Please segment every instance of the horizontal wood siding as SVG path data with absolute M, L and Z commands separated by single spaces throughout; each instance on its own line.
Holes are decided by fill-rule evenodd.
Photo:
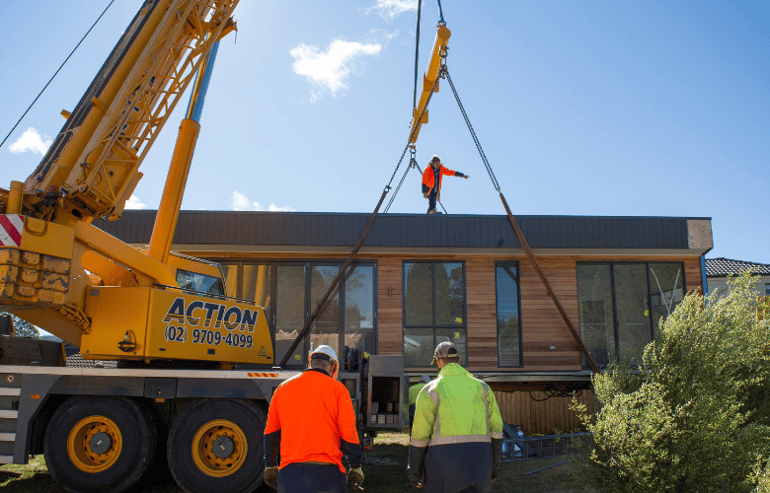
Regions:
M 542 281 L 534 268 L 528 260 L 520 260 L 520 287 L 522 311 L 522 340 L 524 355 L 524 370 L 549 371 L 562 370 L 579 371 L 582 366 L 578 347 L 572 335 L 548 293 Z M 553 291 L 576 329 L 579 327 L 578 320 L 576 276 L 575 265 L 576 257 L 546 257 L 538 260 L 538 264 L 549 282 Z
M 468 367 L 476 370 L 483 369 L 497 369 L 498 364 L 497 351 L 496 293 L 494 260 L 487 257 L 473 257 L 466 259 L 467 336 Z
M 691 292 L 697 292 L 703 295 L 703 284 L 701 263 L 699 258 L 689 259 L 685 261 L 685 271 L 686 291 Z
M 378 334 L 378 349 L 380 355 L 403 355 L 402 308 L 402 261 L 397 258 L 381 258 L 378 262 L 378 285 L 377 290 L 378 322 L 377 326 Z
M 576 412 L 570 409 L 572 398 L 568 397 L 554 397 L 543 400 L 546 396 L 543 392 L 535 391 L 531 392 L 494 392 L 504 421 L 512 425 L 519 425 L 525 434 L 548 434 L 581 431 L 585 431 Z M 590 412 L 594 411 L 592 393 L 584 391 L 576 397 L 577 402 L 584 404 Z
M 525 257 L 503 257 L 464 254 L 424 256 L 371 255 L 361 256 L 360 260 L 377 261 L 377 313 L 378 353 L 385 355 L 403 355 L 402 298 L 402 266 L 404 260 L 465 261 L 466 272 L 468 369 L 475 372 L 500 371 L 578 371 L 582 369 L 581 354 L 575 341 L 534 268 Z M 575 328 L 579 331 L 576 267 L 577 262 L 684 262 L 686 291 L 702 291 L 700 257 L 614 256 L 610 258 L 598 258 L 594 256 L 548 256 L 538 257 L 538 263 Z M 495 261 L 515 261 L 519 262 L 523 361 L 523 366 L 518 368 L 498 367 L 497 342 Z M 345 259 L 338 254 L 296 254 L 291 257 L 285 256 L 279 260 Z M 246 261 L 275 260 L 274 255 L 250 252 L 226 255 L 231 259 L 239 258 Z M 211 252 L 188 252 L 205 257 L 212 257 Z

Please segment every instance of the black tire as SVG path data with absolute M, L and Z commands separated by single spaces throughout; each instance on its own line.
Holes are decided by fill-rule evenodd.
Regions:
M 198 401 L 185 408 L 174 421 L 168 436 L 167 457 L 170 470 L 177 484 L 187 493 L 249 493 L 257 489 L 261 483 L 264 471 L 263 436 L 266 420 L 265 412 L 252 401 L 232 399 L 211 399 Z
M 98 397 L 86 396 L 70 398 L 56 410 L 46 429 L 44 441 L 44 455 L 49 472 L 62 489 L 73 493 L 90 492 L 121 492 L 131 487 L 141 478 L 153 461 L 157 442 L 157 432 L 152 420 L 134 401 L 123 397 Z

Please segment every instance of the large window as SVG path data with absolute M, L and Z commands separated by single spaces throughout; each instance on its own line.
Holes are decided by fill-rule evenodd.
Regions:
M 466 331 L 465 273 L 463 262 L 403 262 L 404 321 L 404 363 L 406 367 L 429 367 L 435 347 L 439 342 L 450 341 L 457 346 L 463 364 L 467 364 Z
M 684 277 L 683 264 L 678 262 L 645 263 L 578 263 L 577 268 L 577 278 L 581 337 L 597 365 L 604 366 L 617 357 L 639 363 L 643 349 L 652 339 L 662 317 L 668 316 L 684 297 Z
M 223 262 L 228 289 L 237 297 L 254 301 L 265 308 L 269 326 L 274 336 L 275 362 L 280 362 L 339 272 L 341 264 L 324 262 L 273 262 L 256 264 Z M 318 315 L 310 330 L 288 360 L 288 366 L 303 366 L 307 364 L 307 356 L 311 349 L 323 344 L 330 345 L 343 358 L 343 347 L 361 348 L 372 354 L 376 353 L 376 310 L 375 301 L 376 271 L 374 263 L 358 263 L 351 266 Z
M 522 365 L 520 309 L 518 262 L 497 262 L 495 270 L 496 288 L 497 325 L 498 365 L 502 367 L 518 367 Z

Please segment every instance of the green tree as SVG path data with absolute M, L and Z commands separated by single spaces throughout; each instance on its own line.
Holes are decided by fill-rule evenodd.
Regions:
M 770 327 L 767 320 L 757 321 L 757 296 L 752 290 L 755 281 L 747 273 L 734 281 L 727 296 L 718 300 L 713 294 L 706 298 L 692 292 L 662 324 L 654 340 L 645 349 L 640 366 L 633 367 L 626 363 L 616 363 L 593 379 L 596 406 L 593 415 L 585 414 L 585 406 L 575 405 L 594 441 L 588 446 L 588 468 L 594 477 L 598 477 L 607 492 L 641 493 L 676 492 L 751 492 L 764 478 L 756 468 L 761 458 L 770 456 Z
M 18 317 L 12 314 L 5 312 L 0 312 L 0 315 L 9 315 L 13 318 L 14 333 L 16 336 L 23 337 L 27 337 L 36 339 L 40 339 L 40 334 L 37 327 L 29 322 Z

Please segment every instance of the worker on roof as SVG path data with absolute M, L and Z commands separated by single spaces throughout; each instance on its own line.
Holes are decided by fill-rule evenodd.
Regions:
M 283 493 L 347 492 L 346 472 L 342 462 L 343 454 L 350 464 L 349 477 L 352 485 L 362 485 L 364 478 L 361 468 L 361 449 L 357 432 L 355 415 L 350 395 L 345 386 L 336 380 L 339 364 L 336 352 L 328 345 L 321 345 L 311 353 L 309 367 L 304 372 L 285 381 L 276 388 L 270 403 L 264 438 L 265 464 L 265 483 Z
M 496 478 L 501 455 L 503 422 L 494 394 L 485 383 L 472 377 L 460 364 L 460 357 L 455 345 L 450 342 L 442 342 L 435 348 L 433 362 L 439 370 L 438 378 L 427 384 L 418 394 L 409 450 L 408 476 L 414 486 L 420 488 L 424 486 L 427 493 L 486 493 L 491 491 L 491 484 Z
M 429 200 L 428 214 L 432 214 L 441 213 L 436 210 L 436 202 L 440 200 L 440 194 L 442 178 L 443 175 L 455 176 L 467 179 L 470 176 L 447 168 L 441 163 L 439 156 L 435 155 L 431 157 L 430 166 L 425 169 L 422 176 L 422 187 L 423 197 Z

